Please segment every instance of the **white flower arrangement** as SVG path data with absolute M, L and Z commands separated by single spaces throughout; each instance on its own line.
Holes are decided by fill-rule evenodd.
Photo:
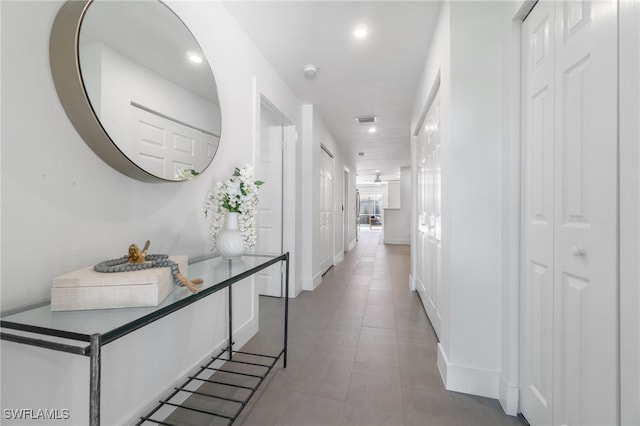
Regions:
M 199 173 L 193 169 L 187 169 L 181 168 L 176 171 L 175 175 L 175 179 L 180 180 L 185 180 L 190 179 L 200 174 Z
M 212 241 L 212 249 L 216 248 L 216 238 L 224 224 L 224 219 L 227 212 L 239 213 L 238 224 L 245 248 L 250 248 L 256 245 L 256 237 L 255 218 L 259 200 L 258 189 L 264 182 L 254 180 L 253 167 L 248 164 L 240 169 L 236 167 L 231 178 L 223 182 L 217 182 L 215 188 L 208 193 L 205 209 L 205 216 L 211 216 L 210 236 Z

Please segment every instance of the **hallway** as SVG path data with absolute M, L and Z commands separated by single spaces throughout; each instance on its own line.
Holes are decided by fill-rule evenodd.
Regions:
M 389 425 L 523 425 L 520 419 L 504 415 L 496 400 L 449 392 L 444 389 L 436 365 L 436 339 L 416 293 L 409 291 L 410 247 L 401 245 L 384 245 L 382 232 L 361 232 L 356 248 L 345 255 L 344 260 L 329 271 L 318 288 L 312 292 L 304 292 L 290 302 L 289 360 L 287 369 L 277 369 L 245 409 L 237 423 L 245 426 L 262 425 Z M 262 297 L 261 304 L 261 332 L 245 345 L 244 350 L 265 350 L 275 339 L 276 347 L 280 342 L 281 300 Z

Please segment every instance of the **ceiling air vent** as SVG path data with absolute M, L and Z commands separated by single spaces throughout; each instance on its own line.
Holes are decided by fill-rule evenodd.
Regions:
M 360 116 L 356 117 L 356 121 L 360 124 L 368 124 L 375 123 L 377 119 L 378 118 L 374 115 L 369 115 L 371 116 Z

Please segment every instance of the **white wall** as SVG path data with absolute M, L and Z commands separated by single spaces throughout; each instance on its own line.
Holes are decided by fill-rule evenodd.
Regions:
M 300 244 L 301 251 L 306 255 L 302 263 L 301 282 L 302 290 L 313 290 L 321 283 L 320 258 L 320 202 L 319 198 L 321 147 L 326 147 L 333 156 L 333 207 L 334 241 L 333 245 L 334 263 L 340 261 L 343 255 L 343 233 L 342 196 L 344 185 L 344 169 L 355 170 L 350 160 L 346 158 L 329 131 L 317 110 L 313 105 L 302 105 L 302 132 L 300 154 L 301 174 L 303 190 L 301 194 L 300 218 L 301 222 Z M 355 173 L 349 174 L 352 183 L 349 187 L 351 200 L 355 200 Z M 355 226 L 349 229 L 349 241 L 355 240 Z
M 429 97 L 435 86 L 439 84 L 440 102 L 440 136 L 444 156 L 450 141 L 451 115 L 451 80 L 450 23 L 450 2 L 443 2 L 420 81 L 413 104 L 411 115 L 411 134 L 413 135 L 411 143 L 412 167 L 412 186 L 416 187 L 415 182 L 417 181 L 416 144 L 417 127 L 421 119 L 427 112 Z M 441 251 L 442 273 L 441 278 L 442 282 L 440 302 L 440 312 L 442 316 L 440 331 L 440 345 L 448 348 L 450 339 L 450 328 L 449 288 L 447 284 L 449 280 L 449 268 L 443 266 L 448 265 L 450 246 L 443 243 Z M 417 247 L 417 231 L 418 227 L 417 208 L 417 191 L 412 192 L 411 232 L 412 246 Z M 442 218 L 450 211 L 448 197 L 442 196 Z M 412 250 L 412 280 L 416 279 L 416 250 Z M 442 232 L 443 242 L 449 238 L 450 229 L 444 220 Z M 448 170 L 443 166 L 442 174 L 443 190 L 447 187 Z M 411 287 L 416 289 L 413 282 Z
M 447 389 L 497 398 L 501 357 L 500 346 L 501 279 L 500 274 L 501 249 L 500 244 L 501 220 L 501 171 L 500 36 L 500 2 L 452 2 L 443 4 L 437 29 L 412 114 L 412 130 L 414 130 L 424 109 L 427 97 L 439 71 L 441 80 L 442 144 L 442 210 L 443 232 L 442 276 L 444 289 L 438 364 Z
M 500 368 L 500 201 L 500 23 L 500 6 L 498 2 L 453 2 L 451 6 L 451 141 L 449 149 L 449 162 L 442 167 L 449 169 L 448 190 L 443 189 L 450 197 L 449 225 L 450 269 L 451 344 L 448 355 L 448 368 L 463 378 L 459 383 L 451 376 L 450 387 L 473 391 L 493 397 L 497 397 L 497 373 Z M 468 383 L 472 377 L 475 383 Z
M 320 144 L 315 144 L 314 125 L 314 105 L 302 105 L 302 122 L 300 155 L 298 163 L 300 167 L 300 175 L 302 184 L 299 188 L 298 194 L 301 201 L 298 211 L 301 231 L 297 239 L 301 252 L 306 253 L 301 259 L 300 266 L 301 276 L 299 286 L 304 290 L 313 290 L 321 281 L 320 265 L 319 216 L 320 203 L 319 196 L 320 191 L 314 189 L 319 187 L 319 168 Z
M 399 189 L 400 208 L 390 208 L 384 209 L 384 224 L 383 228 L 385 244 L 411 244 L 411 212 L 412 208 L 411 201 L 411 169 L 408 167 L 402 167 Z
M 202 212 L 207 192 L 215 182 L 229 176 L 233 168 L 252 161 L 254 129 L 251 124 L 256 107 L 254 80 L 259 81 L 261 91 L 299 126 L 299 104 L 288 88 L 219 2 L 168 2 L 192 31 L 212 66 L 217 81 L 222 108 L 222 138 L 219 150 L 210 168 L 194 181 L 174 184 L 151 184 L 135 181 L 113 170 L 93 153 L 75 131 L 57 98 L 49 69 L 48 47 L 50 28 L 63 1 L 1 2 L 0 6 L 2 22 L 2 296 L 1 307 L 6 310 L 48 299 L 52 277 L 122 254 L 129 244 L 151 239 L 151 252 L 197 256 L 209 251 L 208 224 Z M 224 324 L 219 315 L 224 312 L 221 297 L 212 297 L 105 347 L 103 379 L 103 424 L 124 424 L 209 352 L 211 346 L 222 341 Z M 87 358 L 2 342 L 2 408 L 41 407 L 71 409 L 72 418 L 68 424 L 88 424 L 88 365 Z M 241 344 L 255 329 L 252 282 L 246 281 L 233 293 L 237 306 L 234 322 L 242 333 L 237 340 Z

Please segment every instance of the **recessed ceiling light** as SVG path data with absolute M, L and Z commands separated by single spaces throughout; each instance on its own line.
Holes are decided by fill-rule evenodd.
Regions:
M 369 126 L 368 132 L 371 133 L 375 133 L 377 131 L 376 126 L 371 126 L 370 128 Z
M 198 64 L 203 62 L 203 60 L 202 56 L 194 52 L 187 52 L 187 55 L 190 61 Z
M 364 38 L 367 36 L 368 32 L 366 27 L 364 26 L 360 26 L 356 28 L 353 33 L 356 38 Z

